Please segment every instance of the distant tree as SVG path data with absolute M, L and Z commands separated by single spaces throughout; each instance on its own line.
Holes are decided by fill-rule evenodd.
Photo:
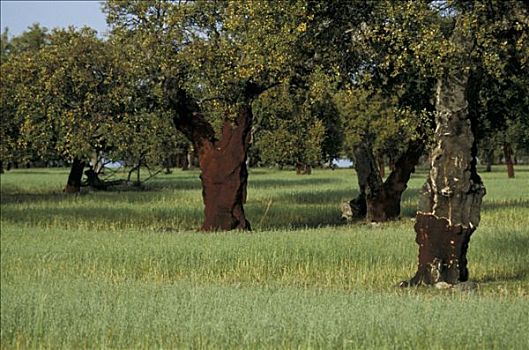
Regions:
M 112 58 L 112 50 L 96 36 L 94 31 L 86 28 L 78 31 L 73 29 L 55 30 L 46 37 L 46 45 L 40 45 L 41 40 L 21 40 L 25 37 L 12 39 L 12 51 L 3 68 L 9 73 L 6 80 L 11 86 L 6 88 L 11 95 L 6 103 L 11 120 L 15 120 L 18 125 L 18 144 L 26 153 L 30 152 L 46 160 L 51 153 L 72 161 L 72 166 L 65 192 L 79 192 L 84 166 L 91 153 L 104 150 L 111 145 L 117 120 L 113 116 L 120 103 L 113 97 L 116 92 L 115 87 L 121 75 Z M 39 31 L 35 29 L 31 33 L 40 39 Z
M 341 149 L 342 132 L 340 128 L 340 122 L 337 111 L 332 100 L 332 83 L 322 73 L 317 71 L 307 78 L 307 84 L 302 87 L 284 84 L 265 93 L 254 104 L 257 131 L 254 133 L 255 143 L 263 162 L 270 164 L 286 165 L 295 166 L 298 174 L 305 174 L 310 173 L 312 167 L 326 162 L 330 163 L 333 159 L 337 157 Z
M 25 111 L 22 106 L 28 102 L 28 97 L 38 90 L 39 65 L 37 56 L 40 49 L 49 44 L 49 35 L 47 29 L 36 24 L 18 36 L 9 38 L 7 27 L 3 32 L 0 39 L 1 57 L 0 76 L 0 98 L 1 102 L 0 109 L 2 117 L 0 124 L 0 137 L 1 141 L 0 152 L 0 172 L 11 163 L 15 164 L 32 160 L 49 151 L 49 147 L 42 143 L 33 149 L 26 147 L 22 135 L 25 129 L 24 116 Z M 47 132 L 43 129 L 42 133 Z

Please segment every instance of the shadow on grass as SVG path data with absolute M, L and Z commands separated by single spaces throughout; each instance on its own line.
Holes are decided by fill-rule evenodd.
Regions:
M 502 282 L 525 281 L 529 276 L 529 257 L 527 254 L 527 247 L 529 247 L 529 235 L 521 232 L 514 232 L 507 234 L 498 234 L 481 236 L 479 244 L 481 252 L 479 259 L 488 259 L 489 263 L 486 265 L 491 265 L 488 269 L 486 274 L 480 278 L 476 279 L 477 282 Z M 502 267 L 496 268 L 494 266 L 496 257 L 499 255 L 509 257 L 502 262 Z
M 309 186 L 313 186 L 337 183 L 341 182 L 341 179 L 325 178 L 318 178 L 298 177 L 290 179 L 252 179 L 250 176 L 248 182 L 249 188 L 257 188 L 261 189 L 278 187 Z
M 50 170 L 46 170 L 43 168 L 38 169 L 40 170 L 21 170 L 17 169 L 9 170 L 12 172 L 17 174 L 30 175 L 48 175 L 53 174 L 51 175 L 63 174 L 67 175 L 69 171 L 56 168 L 55 169 L 51 168 Z
M 99 207 L 88 206 L 80 208 L 45 208 L 15 209 L 11 208 L 2 215 L 2 220 L 13 223 L 28 223 L 32 225 L 43 226 L 54 225 L 70 228 L 97 229 L 113 228 L 160 229 L 194 229 L 198 227 L 202 219 L 202 211 L 198 208 L 188 208 L 176 210 L 166 209 L 160 209 L 153 211 L 143 211 L 125 208 L 112 208 L 107 206 Z M 29 210 L 31 215 L 27 215 Z
M 525 269 L 518 271 L 515 273 L 509 275 L 497 276 L 484 276 L 480 278 L 475 279 L 469 278 L 473 280 L 478 283 L 483 283 L 512 282 L 516 282 L 525 280 L 529 275 L 529 271 L 528 269 Z
M 529 208 L 529 200 L 523 199 L 496 200 L 487 200 L 486 197 L 483 201 L 482 207 L 483 211 L 494 210 L 498 210 L 510 208 Z
M 59 192 L 37 193 L 7 193 L 3 192 L 1 195 L 1 204 L 11 204 L 36 203 L 44 201 L 49 201 L 54 203 L 63 201 L 73 197 L 75 195 Z

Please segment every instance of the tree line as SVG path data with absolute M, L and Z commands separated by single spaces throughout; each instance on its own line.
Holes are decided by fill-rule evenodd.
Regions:
M 251 229 L 244 212 L 249 162 L 295 167 L 299 173 L 310 172 L 311 167 L 345 155 L 354 160 L 360 194 L 346 205 L 350 217 L 378 222 L 399 218 L 401 196 L 419 159 L 428 153 L 431 168 L 423 193 L 415 227 L 420 248 L 418 272 L 410 284 L 465 281 L 466 277 L 466 252 L 470 236 L 478 225 L 481 200 L 485 190 L 475 168 L 478 155 L 490 164 L 500 145 L 507 164 L 512 164 L 514 155 L 529 151 L 529 24 L 528 5 L 521 1 L 437 1 L 364 0 L 342 1 L 111 1 L 102 4 L 111 32 L 102 39 L 90 28 L 46 29 L 36 25 L 23 34 L 10 39 L 5 31 L 1 41 L 1 166 L 30 159 L 65 160 L 72 164 L 65 191 L 79 192 L 84 168 L 90 163 L 94 172 L 99 158 L 125 161 L 139 171 L 142 165 L 167 164 L 175 153 L 187 153 L 191 147 L 198 159 L 205 212 L 202 230 Z M 391 170 L 386 178 L 381 172 L 386 158 Z

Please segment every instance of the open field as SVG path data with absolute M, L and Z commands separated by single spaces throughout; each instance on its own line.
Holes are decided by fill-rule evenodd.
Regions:
M 504 168 L 497 165 L 492 173 L 482 173 L 488 193 L 484 200 L 481 225 L 472 238 L 468 256 L 471 279 L 480 285 L 473 293 L 429 288 L 398 289 L 395 284 L 415 273 L 417 250 L 412 220 L 419 190 L 425 178 L 425 170 L 415 173 L 404 196 L 402 220 L 381 225 L 345 224 L 340 222 L 339 203 L 355 195 L 356 181 L 353 170 L 316 170 L 311 177 L 264 169 L 251 169 L 246 213 L 255 231 L 206 234 L 195 232 L 201 221 L 202 207 L 198 171 L 176 171 L 147 183 L 147 191 L 89 192 L 76 196 L 61 193 L 68 170 L 45 169 L 15 170 L 1 176 L 1 348 L 326 348 L 529 349 L 529 167 L 517 167 L 516 179 L 507 179 Z

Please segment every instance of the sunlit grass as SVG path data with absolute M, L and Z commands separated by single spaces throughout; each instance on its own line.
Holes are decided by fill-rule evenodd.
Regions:
M 416 264 L 417 249 L 412 219 L 418 193 L 426 174 L 424 170 L 415 173 L 403 201 L 403 218 L 399 221 L 380 225 L 344 224 L 340 222 L 339 203 L 355 195 L 356 179 L 352 170 L 317 170 L 310 177 L 260 168 L 251 171 L 246 211 L 255 231 L 251 233 L 238 232 L 207 234 L 196 232 L 202 217 L 201 190 L 197 172 L 175 172 L 148 183 L 146 191 L 91 192 L 72 197 L 61 192 L 68 173 L 64 170 L 27 170 L 10 172 L 1 176 L 1 348 L 235 348 L 335 348 L 339 347 L 394 348 L 527 348 L 529 323 L 529 195 L 525 189 L 529 181 L 529 169 L 519 166 L 516 179 L 507 179 L 503 168 L 483 175 L 488 192 L 484 202 L 481 225 L 472 238 L 468 257 L 471 279 L 479 283 L 478 290 L 468 293 L 425 288 L 402 290 L 395 286 L 400 280 L 412 277 Z

